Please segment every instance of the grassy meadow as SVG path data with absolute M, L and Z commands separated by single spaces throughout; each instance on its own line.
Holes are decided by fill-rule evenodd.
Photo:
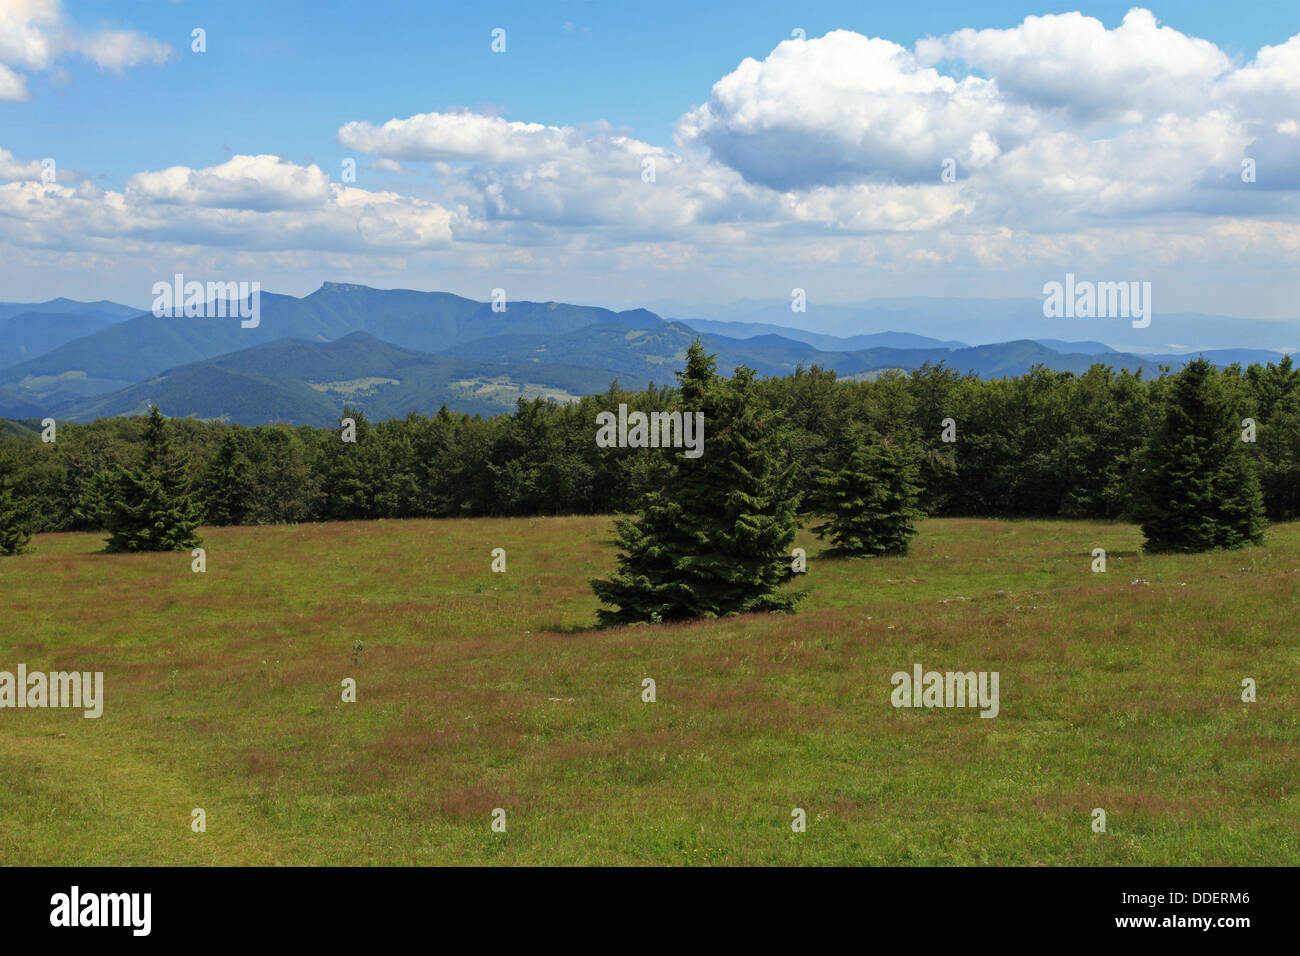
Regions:
M 104 716 L 85 720 L 79 710 L 0 710 L 0 863 L 37 865 L 856 864 L 1174 865 L 1178 864 L 1300 864 L 1300 524 L 1273 526 L 1261 548 L 1191 557 L 1142 555 L 1136 527 L 1098 522 L 939 519 L 923 522 L 909 558 L 848 561 L 819 558 L 821 546 L 806 530 L 797 541 L 810 555 L 800 613 L 596 631 L 589 579 L 613 568 L 609 517 L 402 521 L 204 529 L 207 573 L 191 573 L 189 554 L 102 555 L 102 534 L 38 535 L 31 555 L 0 559 L 0 669 L 104 671 Z M 999 671 L 1000 716 L 984 720 L 976 709 L 894 709 L 889 675 L 919 662 L 926 670 Z M 1092 548 L 1108 550 L 1108 572 L 1091 573 Z M 340 682 L 356 678 L 358 702 L 342 703 Z M 505 548 L 508 571 L 492 574 L 490 551 Z M 1091 831 L 1092 808 L 1107 811 L 1107 833 Z M 791 832 L 792 808 L 805 808 L 807 832 Z M 1255 678 L 1259 701 L 1242 703 L 1241 683 Z M 641 702 L 644 677 L 657 681 L 657 702 Z M 206 810 L 207 832 L 190 831 L 194 807 Z M 506 810 L 506 832 L 490 829 L 493 808 Z

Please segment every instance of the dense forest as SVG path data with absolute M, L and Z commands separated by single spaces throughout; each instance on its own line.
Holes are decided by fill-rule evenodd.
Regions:
M 344 441 L 342 430 L 282 425 L 246 427 L 187 419 L 170 422 L 171 441 L 184 453 L 193 499 L 207 524 L 251 524 L 432 516 L 496 516 L 627 512 L 646 491 L 662 485 L 680 451 L 597 447 L 596 415 L 624 404 L 645 412 L 670 409 L 679 396 L 671 386 L 628 392 L 615 383 L 605 392 L 566 406 L 545 400 L 521 401 L 513 413 L 487 418 L 440 411 L 374 423 L 348 407 L 339 416 L 355 420 L 355 442 Z M 871 381 L 839 381 L 833 372 L 815 366 L 784 377 L 756 380 L 751 391 L 760 414 L 773 420 L 800 479 L 810 489 L 824 472 L 838 434 L 860 422 L 905 450 L 920 481 L 922 510 L 934 515 L 1126 518 L 1143 447 L 1156 429 L 1180 373 L 1148 378 L 1097 364 L 1082 375 L 1039 368 L 1018 378 L 984 380 L 941 366 L 883 374 Z M 0 443 L 0 469 L 29 512 L 32 531 L 97 530 L 108 526 L 114 476 L 140 459 L 148 419 L 136 417 L 58 424 L 54 442 L 42 441 L 39 421 L 9 422 Z M 1278 365 L 1210 369 L 1210 385 L 1240 420 L 1253 419 L 1254 441 L 1247 440 L 1270 519 L 1300 517 L 1300 374 L 1287 359 Z

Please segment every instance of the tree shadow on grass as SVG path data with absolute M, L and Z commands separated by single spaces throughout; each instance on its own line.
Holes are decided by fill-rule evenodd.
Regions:
M 817 552 L 814 557 L 818 559 L 826 559 L 840 561 L 906 558 L 910 555 L 906 552 L 893 552 L 881 554 L 862 554 L 840 548 L 831 547 L 823 549 Z
M 584 624 L 576 623 L 565 624 L 553 622 L 534 629 L 533 633 L 550 633 L 571 636 L 612 629 L 608 627 L 603 627 L 597 623 Z

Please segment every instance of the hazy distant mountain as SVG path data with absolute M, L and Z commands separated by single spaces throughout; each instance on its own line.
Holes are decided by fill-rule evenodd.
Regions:
M 90 315 L 41 312 L 25 312 L 0 321 L 0 368 L 40 356 L 66 343 L 101 330 L 109 325 L 108 320 Z
M 779 335 L 762 335 L 741 339 L 701 333 L 678 321 L 644 331 L 628 331 L 618 327 L 597 326 L 564 336 L 502 336 L 476 340 L 447 350 L 444 354 L 518 365 L 564 357 L 567 361 L 612 369 L 622 376 L 637 375 L 659 382 L 672 382 L 671 371 L 681 367 L 686 348 L 698 334 L 707 351 L 716 355 L 719 369 L 729 373 L 737 364 L 753 368 L 762 375 L 785 375 L 801 364 L 806 368 L 814 364 L 833 369 L 844 378 L 889 368 L 914 369 L 925 363 L 943 363 L 963 373 L 973 372 L 984 377 L 1023 374 L 1037 364 L 1064 370 L 1083 372 L 1096 362 L 1155 372 L 1158 366 L 1148 359 L 1112 352 L 1105 354 L 1061 353 L 1029 340 L 974 347 L 878 348 L 826 351 Z
M 304 298 L 262 293 L 260 326 L 243 329 L 239 319 L 159 318 L 147 313 L 112 323 L 93 315 L 27 311 L 0 322 L 0 360 L 17 355 L 23 359 L 0 369 L 0 416 L 78 419 L 139 413 L 155 402 L 169 415 L 221 418 L 248 424 L 276 421 L 316 424 L 335 422 L 344 403 L 358 406 L 377 419 L 435 410 L 442 404 L 473 413 L 492 414 L 510 409 L 518 398 L 544 395 L 563 401 L 602 391 L 616 378 L 626 387 L 673 383 L 691 342 L 699 337 L 725 374 L 743 364 L 763 375 L 784 375 L 801 366 L 834 369 L 841 377 L 871 378 L 889 369 L 911 370 L 929 362 L 985 377 L 1021 375 L 1036 365 L 1080 373 L 1097 362 L 1156 375 L 1163 364 L 1177 369 L 1197 353 L 1171 354 L 1148 344 L 1150 353 L 1131 354 L 1101 342 L 1021 337 L 979 345 L 886 329 L 843 337 L 779 324 L 706 319 L 667 321 L 644 309 L 621 311 L 560 303 L 508 302 L 504 311 L 456 295 L 328 283 Z M 998 306 L 991 300 L 926 300 L 884 300 L 883 313 L 915 330 L 929 310 L 942 311 L 948 326 L 995 321 L 982 314 Z M 1279 361 L 1281 353 L 1241 346 L 1204 352 L 1216 364 Z M 785 318 L 772 304 L 745 303 L 743 308 Z M 846 311 L 835 321 L 863 323 Z
M 1101 342 L 1092 341 L 1072 342 L 1055 339 L 1044 339 L 1040 338 L 1033 340 L 1040 344 L 1057 352 L 1068 353 L 1075 353 L 1099 355 L 1117 351 Z
M 1258 320 L 1194 313 L 1160 313 L 1158 289 L 1154 290 L 1156 311 L 1148 328 L 1133 329 L 1130 320 L 1117 318 L 1044 318 L 1041 298 L 1005 299 L 915 297 L 871 299 L 849 304 L 822 304 L 809 299 L 806 313 L 792 313 L 790 300 L 742 301 L 719 306 L 676 302 L 655 304 L 661 314 L 698 316 L 702 319 L 787 326 L 797 321 L 799 327 L 819 333 L 847 337 L 894 330 L 942 339 L 989 344 L 1023 339 L 1068 341 L 1084 338 L 1105 343 L 1120 351 L 1132 349 L 1156 353 L 1175 351 L 1175 346 L 1203 349 L 1244 348 L 1289 351 L 1300 350 L 1300 319 Z
M 66 343 L 40 356 L 0 369 L 0 385 L 36 400 L 56 403 L 69 397 L 108 393 L 175 366 L 234 351 L 252 343 L 258 330 L 241 330 L 238 319 L 171 319 L 146 314 Z
M 1171 354 L 1138 355 L 1142 360 L 1157 364 L 1167 364 L 1177 369 L 1199 356 L 1203 356 L 1217 366 L 1223 367 L 1233 364 L 1239 364 L 1245 367 L 1251 364 L 1276 364 L 1285 357 L 1285 353 L 1270 350 L 1250 349 L 1203 349 Z
M 619 313 L 607 309 L 558 303 L 508 302 L 504 312 L 493 311 L 492 306 L 450 294 L 374 289 L 357 285 L 328 283 L 303 299 L 264 292 L 260 296 L 260 325 L 244 329 L 239 318 L 160 318 L 147 313 L 69 342 L 38 357 L 0 368 L 0 385 L 35 401 L 56 402 L 72 397 L 106 393 L 173 368 L 284 338 L 330 341 L 362 330 L 395 345 L 425 351 L 438 351 L 472 339 L 514 333 L 562 334 L 599 323 L 645 328 L 663 321 L 642 309 Z
M 85 315 L 111 322 L 121 321 L 141 314 L 143 310 L 106 300 L 94 302 L 81 302 L 61 297 L 40 303 L 20 303 L 0 302 L 0 323 L 14 316 L 25 313 L 51 313 Z
M 1055 370 L 1082 373 L 1096 363 L 1107 364 L 1117 371 L 1122 368 L 1149 373 L 1159 372 L 1155 364 L 1139 357 L 1117 353 L 1102 354 L 1060 353 L 1029 339 L 1008 342 L 949 350 L 924 349 L 914 350 L 876 349 L 853 353 L 855 364 L 863 367 L 849 373 L 853 377 L 862 377 L 861 372 L 892 368 L 912 370 L 927 362 L 933 365 L 941 363 L 961 373 L 972 373 L 983 378 L 1023 375 L 1039 364 Z
M 879 347 L 894 348 L 920 348 L 935 347 L 958 348 L 967 347 L 967 343 L 955 340 L 943 340 L 907 333 L 890 331 L 844 337 L 812 332 L 787 326 L 748 322 L 716 321 L 708 319 L 671 319 L 699 331 L 739 339 L 773 334 L 806 343 L 824 351 L 846 351 Z
M 808 367 L 812 365 L 859 370 L 855 351 L 823 351 L 801 341 L 770 334 L 741 339 L 702 333 L 679 321 L 636 330 L 614 325 L 597 325 L 559 336 L 531 335 L 496 336 L 468 342 L 446 350 L 442 354 L 520 365 L 543 361 L 563 361 L 580 365 L 610 369 L 618 373 L 625 386 L 637 380 L 674 384 L 675 372 L 684 366 L 686 350 L 697 337 L 716 358 L 718 368 L 728 374 L 738 365 L 749 366 L 762 375 L 785 375 L 800 365 Z M 937 349 L 936 354 L 947 354 L 947 349 Z

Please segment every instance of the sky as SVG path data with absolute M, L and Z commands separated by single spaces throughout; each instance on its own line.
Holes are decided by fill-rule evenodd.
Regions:
M 747 298 L 831 303 L 910 295 L 1041 298 L 1044 284 L 1065 278 L 1152 282 L 1154 312 L 1198 311 L 1261 318 L 1300 318 L 1300 8 L 1293 2 L 1109 4 L 760 2 L 631 4 L 554 0 L 523 3 L 79 2 L 0 0 L 0 301 L 108 298 L 147 308 L 153 284 L 178 272 L 202 280 L 260 281 L 264 290 L 303 295 L 327 281 L 454 292 L 484 301 L 499 287 L 512 299 L 559 300 L 625 307 L 666 300 L 706 303 Z

